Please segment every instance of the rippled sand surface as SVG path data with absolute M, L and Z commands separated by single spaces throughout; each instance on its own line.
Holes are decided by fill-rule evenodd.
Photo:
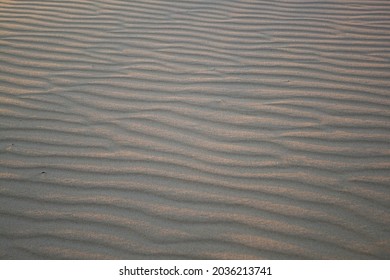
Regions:
M 216 1 L 101 0 L 73 1 L 0 1 L 0 259 L 360 259 L 390 259 L 390 1 L 277 1 L 246 0 Z

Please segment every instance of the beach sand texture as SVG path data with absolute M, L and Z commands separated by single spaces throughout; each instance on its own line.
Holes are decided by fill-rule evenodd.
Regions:
M 390 1 L 312 1 L 210 0 L 173 1 L 147 0 L 27 1 L 0 1 L 0 259 L 390 259 Z

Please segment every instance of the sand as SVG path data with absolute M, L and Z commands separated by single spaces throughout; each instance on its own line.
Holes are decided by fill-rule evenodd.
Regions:
M 94 0 L 84 1 L 13 1 L 0 1 L 0 259 L 390 259 L 390 1 L 286 1 L 237 0 L 225 1 Z

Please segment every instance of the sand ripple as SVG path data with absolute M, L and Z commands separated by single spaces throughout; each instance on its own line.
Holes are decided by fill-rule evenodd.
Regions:
M 133 258 L 272 259 L 367 259 L 390 258 L 390 1 L 196 1 L 121 1 L 41 1 L 0 1 L 0 259 L 74 258 L 79 259 Z

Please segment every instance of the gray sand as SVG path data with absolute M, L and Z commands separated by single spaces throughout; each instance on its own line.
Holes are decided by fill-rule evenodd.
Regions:
M 0 1 L 0 259 L 331 259 L 390 259 L 390 1 L 239 1 L 142 1 L 107 0 L 71 1 Z

